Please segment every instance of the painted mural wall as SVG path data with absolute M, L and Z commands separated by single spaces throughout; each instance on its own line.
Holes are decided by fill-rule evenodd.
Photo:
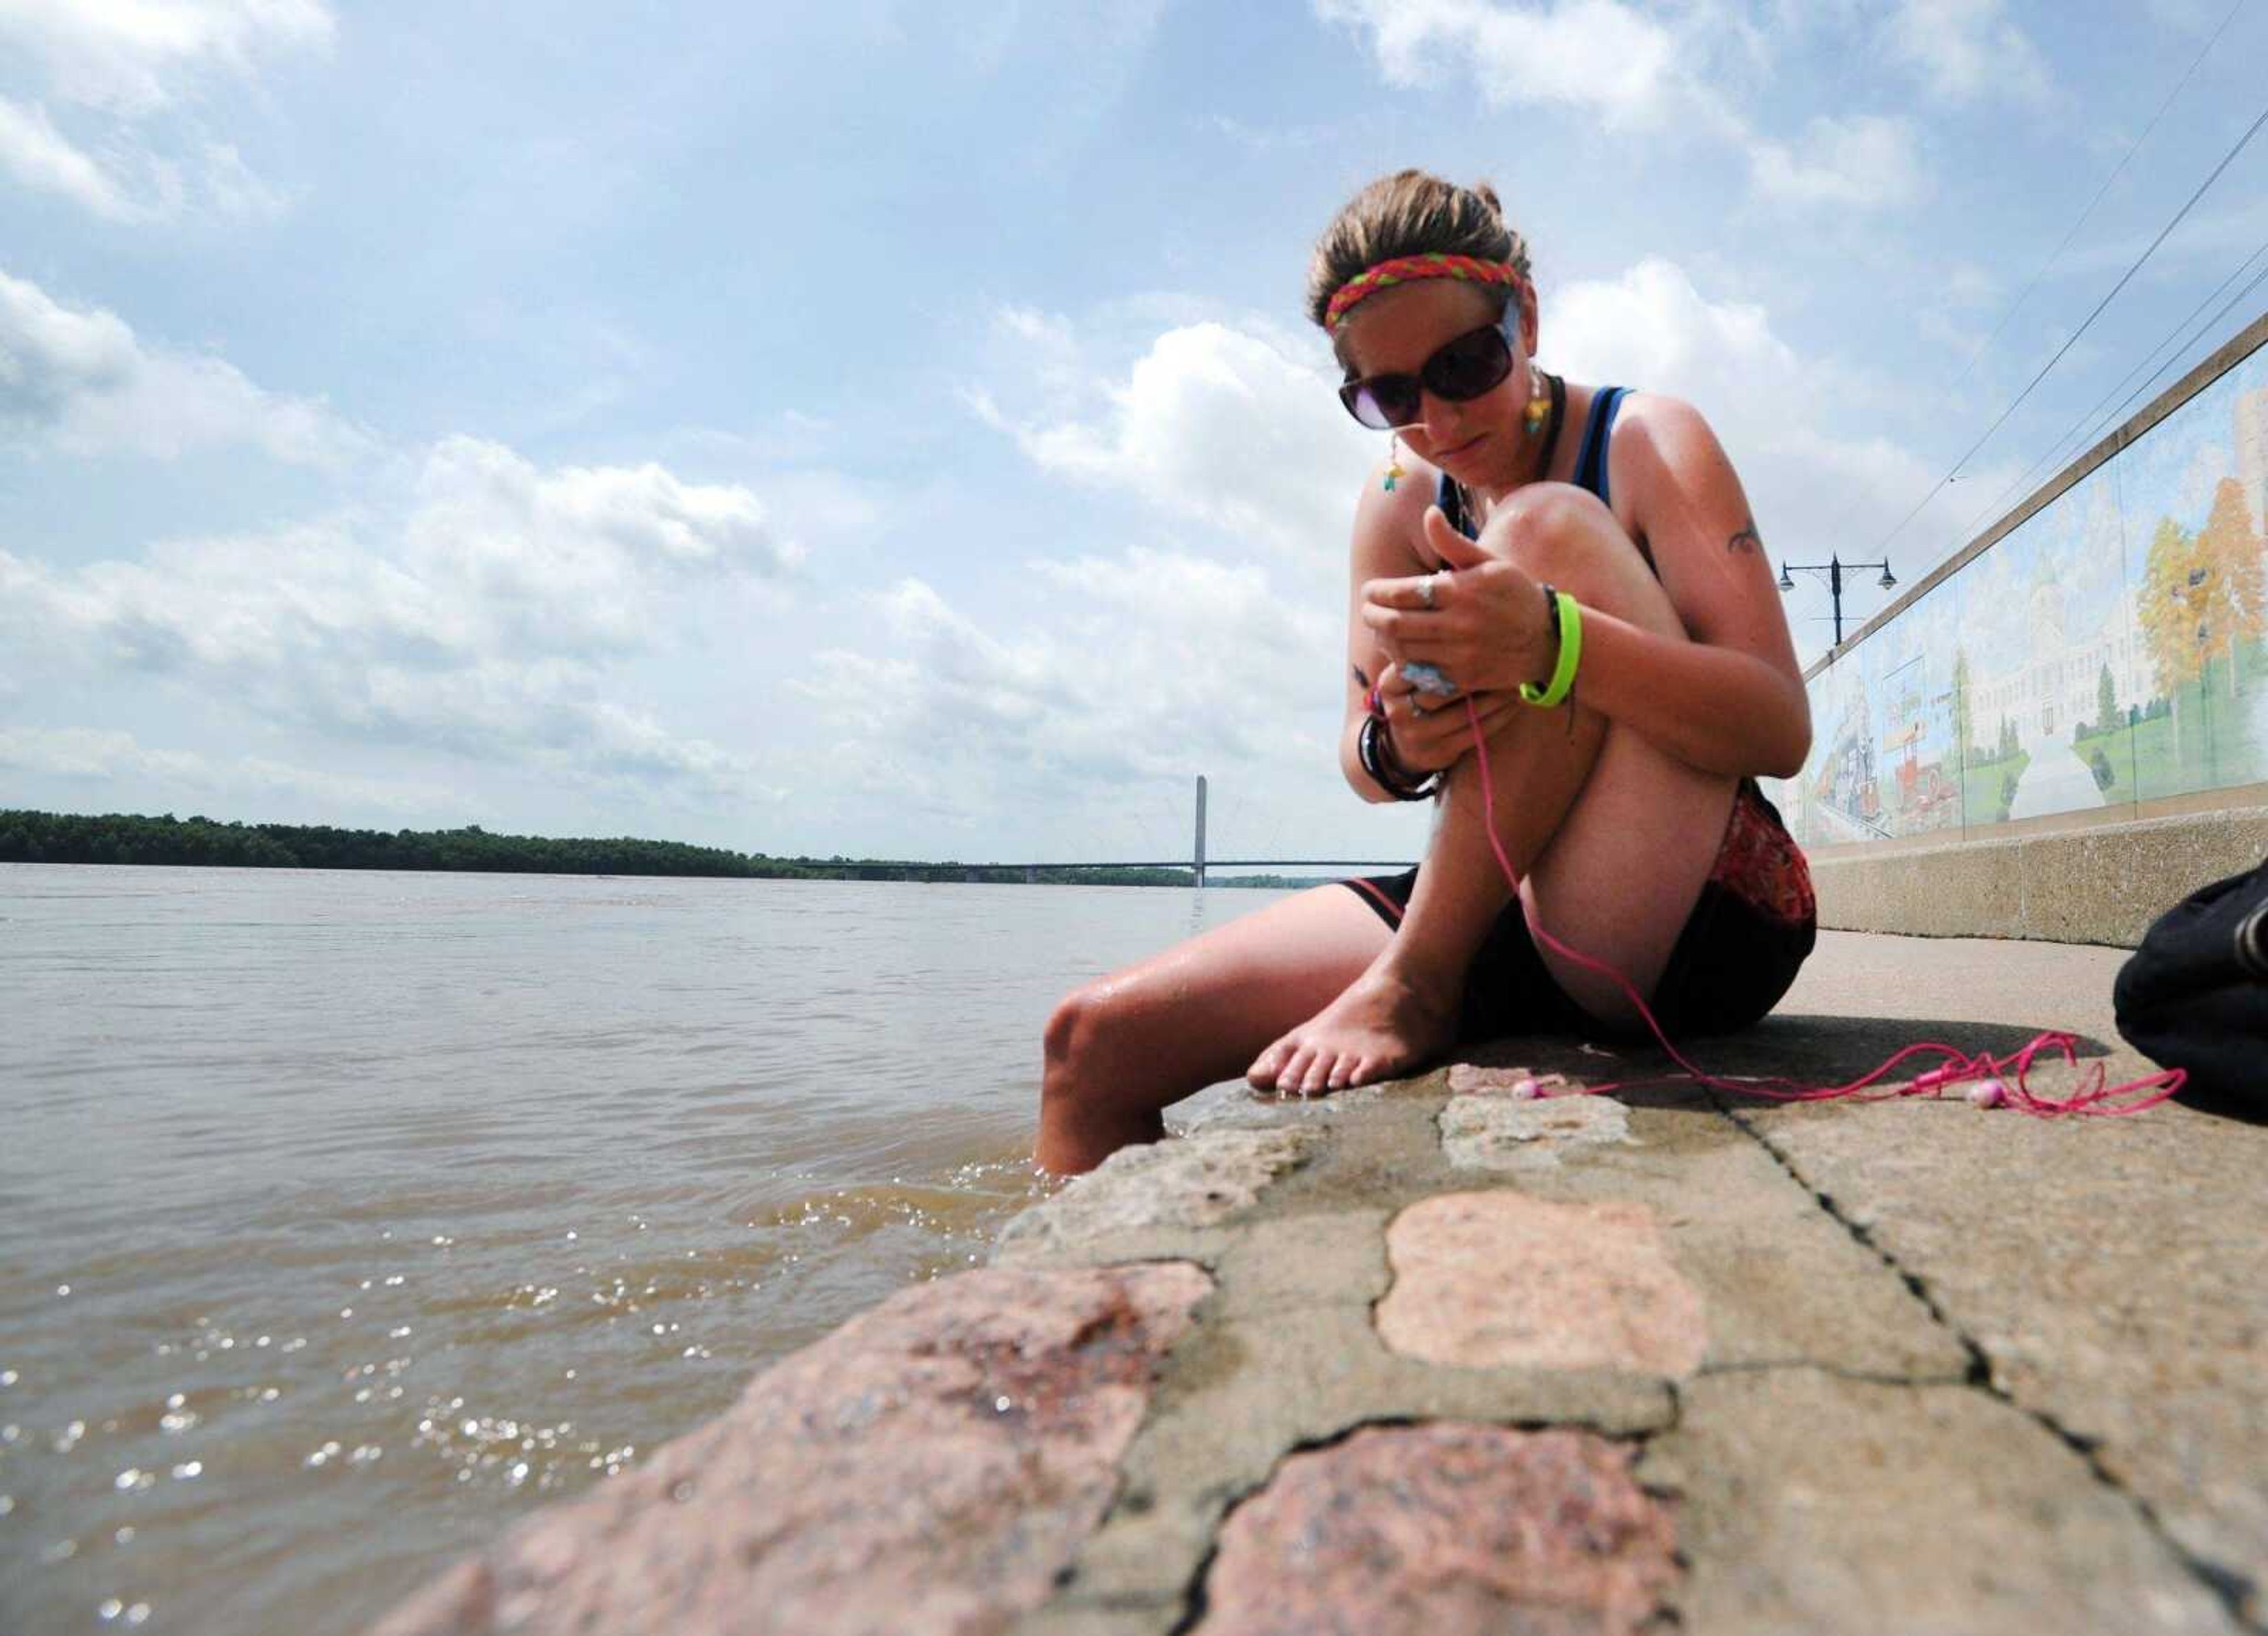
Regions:
M 1912 836 L 1971 837 L 2010 821 L 2268 782 L 2268 348 L 2257 350 L 2125 449 L 1810 680 L 1814 749 L 1800 778 L 1766 784 L 1799 839 L 1812 848 Z

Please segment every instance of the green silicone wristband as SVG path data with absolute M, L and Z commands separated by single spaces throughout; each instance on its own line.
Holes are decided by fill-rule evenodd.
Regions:
M 1580 606 L 1572 595 L 1563 591 L 1555 593 L 1559 640 L 1557 661 L 1548 683 L 1540 689 L 1531 683 L 1521 683 L 1520 695 L 1528 704 L 1547 709 L 1564 704 L 1572 689 L 1583 645 Z

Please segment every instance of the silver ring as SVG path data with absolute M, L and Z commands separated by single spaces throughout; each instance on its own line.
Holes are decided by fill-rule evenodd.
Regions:
M 1431 611 L 1435 606 L 1435 581 L 1438 575 L 1427 575 L 1418 581 L 1418 593 L 1423 608 Z
M 1413 718 L 1424 718 L 1431 713 L 1422 704 L 1413 693 L 1410 697 L 1410 708 Z

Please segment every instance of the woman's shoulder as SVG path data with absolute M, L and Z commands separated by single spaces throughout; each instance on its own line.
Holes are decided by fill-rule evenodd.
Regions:
M 1415 549 L 1423 540 L 1425 511 L 1437 501 L 1443 478 L 1438 468 L 1404 449 L 1377 461 L 1369 472 L 1358 503 L 1355 534 L 1358 549 Z
M 1710 453 L 1722 454 L 1714 432 L 1700 410 L 1690 402 L 1674 395 L 1639 388 L 1624 387 L 1616 411 L 1614 441 L 1618 456 L 1627 444 L 1669 462 Z

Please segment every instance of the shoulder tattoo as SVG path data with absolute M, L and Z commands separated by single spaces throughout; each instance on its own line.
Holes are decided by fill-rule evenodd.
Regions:
M 1743 527 L 1731 535 L 1727 543 L 1727 552 L 1753 554 L 1761 550 L 1761 538 L 1751 518 L 1746 521 Z

